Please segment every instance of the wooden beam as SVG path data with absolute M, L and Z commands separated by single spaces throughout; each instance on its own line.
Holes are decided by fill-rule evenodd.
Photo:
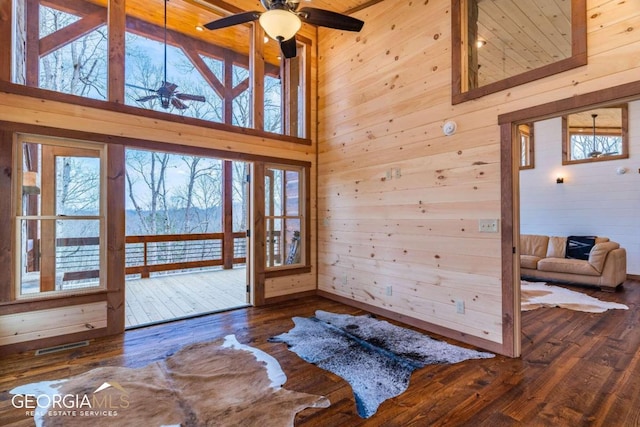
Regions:
M 241 82 L 236 85 L 231 91 L 231 96 L 233 100 L 245 91 L 250 87 L 250 78 L 246 78 Z
M 106 266 L 107 306 L 107 331 L 108 335 L 122 333 L 125 327 L 125 146 L 112 144 L 107 147 L 107 181 L 105 185 L 108 209 L 106 219 L 106 243 Z
M 39 40 L 39 57 L 41 58 L 52 52 L 61 48 L 71 43 L 94 30 L 107 23 L 107 10 L 103 9 L 85 17 L 52 33 Z
M 12 300 L 14 291 L 13 264 L 12 250 L 14 239 L 12 235 L 13 226 L 11 226 L 14 207 L 12 203 L 3 202 L 0 206 L 0 223 L 5 225 L 0 228 L 0 271 L 4 271 L 4 278 L 0 287 L 0 302 L 7 302 Z M 4 201 L 8 201 L 12 200 L 13 152 L 13 133 L 8 131 L 0 131 L 0 198 Z
M 38 0 L 26 0 L 26 59 L 26 68 L 25 72 L 26 76 L 26 86 L 39 87 L 39 45 L 39 4 Z
M 184 37 L 180 46 L 185 55 L 187 56 L 194 66 L 200 73 L 203 77 L 220 97 L 224 99 L 225 91 L 224 86 L 196 51 L 190 39 Z
M 232 124 L 233 118 L 233 98 L 232 94 L 233 82 L 233 62 L 225 57 L 224 62 L 225 95 L 223 98 L 223 111 L 224 123 L 228 124 Z
M 125 0 L 109 0 L 108 7 L 108 56 L 108 100 L 112 102 L 123 104 L 125 103 L 125 49 L 126 11 Z
M 265 70 L 264 47 L 264 31 L 260 25 L 254 25 L 253 37 L 251 42 L 250 65 L 250 85 L 253 89 L 252 94 L 252 124 L 255 129 L 264 130 L 264 86 Z
M 0 2 L 0 40 L 3 40 L 4 47 L 0 51 L 0 80 L 11 81 L 12 49 L 8 46 L 12 46 L 10 42 L 13 39 L 12 34 L 12 8 L 13 2 L 5 0 Z
M 223 177 L 223 228 L 224 232 L 223 245 L 223 253 L 224 269 L 229 269 L 233 268 L 234 248 L 233 223 L 233 163 L 229 160 L 224 160 Z
M 251 255 L 247 255 L 252 258 L 254 279 L 253 296 L 253 305 L 258 306 L 265 305 L 265 285 L 266 249 L 265 208 L 265 163 L 257 161 L 254 165 L 254 173 L 252 177 L 252 200 L 251 200 L 253 224 L 251 230 L 252 235 L 251 240 L 253 242 Z

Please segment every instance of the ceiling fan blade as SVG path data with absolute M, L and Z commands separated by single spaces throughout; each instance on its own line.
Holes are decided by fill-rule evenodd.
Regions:
M 214 21 L 208 23 L 203 26 L 210 30 L 214 30 L 245 23 L 257 20 L 260 17 L 261 13 L 257 11 L 249 11 L 224 17 Z
M 146 91 L 153 92 L 157 91 L 155 89 L 151 89 L 127 83 L 125 86 L 136 89 L 144 90 Z
M 331 11 L 316 8 L 304 7 L 298 13 L 298 15 L 302 21 L 314 25 L 335 29 L 358 32 L 362 29 L 364 22 L 358 19 L 345 15 Z
M 136 99 L 137 102 L 143 102 L 150 101 L 150 100 L 158 98 L 158 95 L 150 95 L 148 96 L 147 96 Z
M 177 93 L 176 95 L 175 93 L 175 97 L 181 100 L 188 100 L 204 102 L 207 101 L 205 97 L 201 95 L 185 94 L 181 93 Z
M 178 109 L 183 110 L 188 108 L 188 106 L 178 99 L 174 97 L 170 101 L 173 106 Z
M 297 53 L 297 44 L 295 38 L 296 37 L 294 37 L 284 41 L 280 41 L 280 46 L 282 53 L 285 58 L 292 58 L 296 57 Z

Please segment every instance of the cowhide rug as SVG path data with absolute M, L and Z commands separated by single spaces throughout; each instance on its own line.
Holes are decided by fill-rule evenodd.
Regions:
M 271 338 L 270 341 L 286 343 L 290 349 L 306 361 L 340 376 L 350 384 L 354 393 L 358 414 L 364 418 L 370 417 L 376 412 L 379 405 L 387 399 L 400 395 L 407 389 L 411 374 L 415 370 L 429 364 L 457 363 L 468 359 L 491 358 L 493 354 L 480 352 L 460 347 L 436 340 L 418 332 L 375 319 L 372 315 L 356 316 L 330 313 L 318 310 L 314 318 L 293 317 L 295 327 L 288 332 Z
M 68 379 L 30 384 L 10 390 L 18 406 L 25 402 L 37 407 L 33 416 L 37 426 L 169 426 L 292 426 L 296 413 L 308 407 L 329 407 L 329 401 L 324 397 L 287 390 L 281 387 L 286 382 L 286 376 L 275 359 L 262 351 L 239 343 L 233 334 L 222 340 L 190 345 L 163 360 L 138 369 L 119 367 L 101 367 Z
M 542 282 L 535 282 L 521 281 L 521 311 L 528 311 L 543 307 L 557 307 L 586 312 L 597 313 L 601 313 L 611 309 L 622 309 L 627 310 L 628 306 L 618 303 L 603 301 L 580 292 L 574 291 L 561 287 L 549 285 Z

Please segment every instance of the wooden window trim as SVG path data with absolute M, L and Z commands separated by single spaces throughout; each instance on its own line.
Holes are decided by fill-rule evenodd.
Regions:
M 100 195 L 99 210 L 97 215 L 67 217 L 63 215 L 59 215 L 52 211 L 50 213 L 44 212 L 34 216 L 33 220 L 42 221 L 50 220 L 55 218 L 65 220 L 99 220 L 100 238 L 100 256 L 99 263 L 101 271 L 107 271 L 107 245 L 106 241 L 107 233 L 107 146 L 103 143 L 98 143 L 67 138 L 58 140 L 45 135 L 19 133 L 15 135 L 15 145 L 12 151 L 15 155 L 14 166 L 16 172 L 16 178 L 12 192 L 12 200 L 13 210 L 12 219 L 14 236 L 13 241 L 17 252 L 22 254 L 20 242 L 20 229 L 16 224 L 24 217 L 32 217 L 22 213 L 22 203 L 18 201 L 22 194 L 23 171 L 22 146 L 27 143 L 32 143 L 52 147 L 50 153 L 54 155 L 77 155 L 91 157 L 96 154 L 100 161 Z M 100 275 L 98 286 L 67 290 L 47 290 L 34 294 L 23 295 L 19 291 L 20 285 L 18 281 L 20 264 L 16 255 L 13 260 L 13 274 L 11 298 L 11 302 L 46 300 L 52 298 L 85 295 L 104 292 L 107 290 L 108 276 Z M 48 203 L 51 209 L 55 209 L 55 204 Z
M 572 53 L 571 57 L 511 77 L 463 92 L 462 87 L 462 79 L 464 74 L 462 22 L 466 19 L 462 12 L 462 7 L 464 0 L 452 0 L 451 6 L 452 32 L 452 104 L 457 104 L 482 97 L 486 95 L 554 75 L 587 64 L 587 21 L 586 0 L 571 0 L 571 11 Z
M 564 166 L 569 165 L 591 163 L 625 159 L 629 158 L 628 118 L 628 107 L 626 103 L 621 105 L 612 105 L 611 108 L 621 108 L 621 126 L 622 148 L 622 153 L 618 155 L 613 155 L 574 160 L 570 159 L 571 145 L 570 131 L 568 127 L 568 120 L 567 115 L 562 116 L 562 165 Z

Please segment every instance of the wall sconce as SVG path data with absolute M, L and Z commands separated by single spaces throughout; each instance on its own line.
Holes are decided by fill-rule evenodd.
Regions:
M 563 184 L 564 182 L 564 177 L 557 177 L 556 179 L 556 183 L 559 184 Z

